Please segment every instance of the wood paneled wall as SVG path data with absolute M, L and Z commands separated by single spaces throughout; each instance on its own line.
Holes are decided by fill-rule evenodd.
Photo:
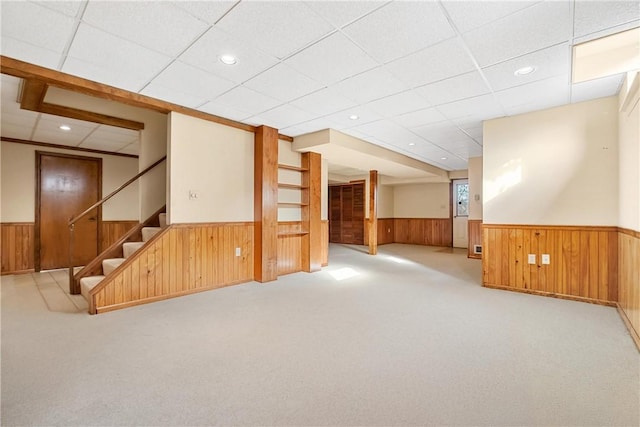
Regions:
M 378 232 L 377 233 L 378 245 L 382 245 L 387 244 L 394 243 L 394 239 L 395 221 L 393 218 L 378 218 L 377 223 Z M 369 244 L 368 239 L 369 232 L 368 231 L 369 225 L 369 221 L 365 221 L 365 240 L 364 244 L 365 246 Z
M 301 221 L 286 221 L 278 222 L 278 240 L 277 244 L 278 270 L 278 275 L 288 274 L 301 271 L 303 270 L 302 259 L 302 234 L 303 227 Z
M 101 234 L 101 239 L 100 252 L 102 252 L 108 248 L 114 243 L 120 239 L 125 233 L 137 225 L 138 225 L 138 221 L 102 221 Z
M 1 223 L 1 274 L 12 274 L 33 271 L 34 267 L 34 223 L 28 222 L 16 222 L 12 223 Z
M 617 301 L 618 283 L 617 279 L 618 261 L 618 227 L 581 227 L 483 224 L 483 285 L 533 293 L 537 293 L 611 305 Z M 541 254 L 550 254 L 550 265 L 542 265 Z M 528 254 L 536 254 L 536 263 L 532 265 L 528 263 Z
M 480 259 L 482 258 L 481 254 L 474 254 L 474 245 L 482 245 L 482 220 L 468 220 L 468 257 L 471 258 Z
M 254 223 L 212 223 L 210 224 L 195 224 L 173 225 L 156 235 L 144 248 L 133 255 L 106 279 L 91 291 L 89 313 L 99 313 L 235 284 L 253 280 L 253 245 Z M 235 256 L 235 248 L 240 248 L 241 256 Z
M 619 283 L 618 304 L 618 308 L 623 319 L 639 350 L 640 350 L 640 231 L 634 231 L 626 229 L 621 229 L 618 238 L 618 277 Z
M 403 243 L 432 246 L 439 246 L 452 247 L 452 220 L 449 218 L 394 218 L 394 243 Z

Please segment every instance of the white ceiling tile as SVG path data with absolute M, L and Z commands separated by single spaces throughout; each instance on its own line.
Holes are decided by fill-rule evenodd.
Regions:
M 282 129 L 279 130 L 280 133 L 288 136 L 293 137 L 299 136 L 308 133 L 307 131 L 297 126 L 292 126 Z
M 139 145 L 137 144 L 130 144 L 118 150 L 119 153 L 128 154 L 138 155 L 139 153 Z
M 56 69 L 58 66 L 62 57 L 61 53 L 46 49 L 6 36 L 1 36 L 1 45 L 2 55 L 52 69 Z
M 333 27 L 302 2 L 271 1 L 269 2 L 241 2 L 219 21 L 217 26 L 235 37 L 242 38 L 268 54 L 283 59 L 294 52 L 322 36 L 334 30 Z
M 445 147 L 449 144 L 452 146 L 461 145 L 458 143 L 464 143 L 473 142 L 473 140 L 466 134 L 450 123 L 439 123 L 418 127 L 413 129 L 415 133 L 433 143 L 437 144 L 441 147 Z
M 479 73 L 475 72 L 468 73 L 419 87 L 415 90 L 426 99 L 431 105 L 438 105 L 463 99 L 485 94 L 491 92 Z
M 286 102 L 298 98 L 322 88 L 323 85 L 296 71 L 284 64 L 279 64 L 272 68 L 246 82 L 245 86 L 271 97 Z
M 484 0 L 482 1 L 446 1 L 442 3 L 448 12 L 458 30 L 463 33 L 475 28 L 482 26 L 513 13 L 531 6 L 540 1 L 490 1 Z
M 291 102 L 291 104 L 301 109 L 315 114 L 319 116 L 323 116 L 350 108 L 356 105 L 354 102 L 344 97 L 334 90 L 329 88 L 326 88 L 310 94 Z
M 491 24 L 476 29 L 464 34 L 463 37 L 481 67 L 490 65 L 557 44 L 567 42 L 571 36 L 571 24 L 570 1 L 550 1 L 540 3 L 505 17 Z
M 58 52 L 62 52 L 71 36 L 74 28 L 74 19 L 33 3 L 15 1 L 3 1 L 1 7 L 2 12 L 1 23 L 1 30 L 2 38 L 10 37 L 41 48 Z
M 482 70 L 494 91 L 499 91 L 511 87 L 517 86 L 539 80 L 543 80 L 554 76 L 570 74 L 570 63 L 569 58 L 571 53 L 569 44 L 561 44 L 516 58 L 493 66 L 487 67 Z M 529 74 L 516 76 L 514 71 L 527 66 L 531 66 L 535 67 L 535 72 Z
M 342 29 L 348 36 L 361 46 L 374 58 L 384 63 L 406 55 L 443 40 L 454 36 L 455 34 L 437 2 L 392 2 Z
M 640 19 L 640 5 L 637 0 L 623 1 L 608 1 L 576 1 L 574 15 L 574 36 L 579 37 L 600 31 L 604 29 L 616 26 Z
M 211 100 L 235 86 L 235 83 L 199 69 L 176 60 L 151 81 L 166 88 L 178 91 L 205 100 Z
M 70 145 L 78 145 L 82 140 L 88 136 L 92 129 L 73 126 L 70 131 L 63 131 L 58 128 L 60 124 L 66 122 L 66 119 L 59 122 L 49 122 L 41 119 L 38 123 L 32 138 L 37 141 L 51 143 Z
M 83 3 L 82 1 L 63 1 L 57 0 L 53 1 L 49 0 L 50 1 L 32 1 L 36 4 L 64 14 L 68 16 L 75 17 L 79 11 L 80 7 Z
M 387 118 L 401 115 L 430 107 L 430 104 L 425 99 L 421 97 L 414 91 L 409 90 L 404 92 L 393 95 L 368 103 L 367 107 L 376 112 L 382 116 Z
M 213 73 L 226 79 L 238 83 L 242 83 L 278 63 L 277 58 L 262 53 L 242 40 L 235 38 L 216 28 L 211 28 L 179 57 L 181 61 Z M 236 65 L 226 65 L 219 61 L 220 56 L 229 54 L 238 59 Z
M 338 125 L 331 121 L 325 118 L 320 118 L 297 124 L 293 127 L 300 130 L 304 133 L 309 133 L 321 130 L 328 129 L 337 129 Z M 286 132 L 283 133 L 287 134 Z
M 13 138 L 27 140 L 31 139 L 32 128 L 27 127 L 11 123 L 6 123 L 8 124 L 3 123 L 0 129 L 2 137 Z
M 359 105 L 342 111 L 327 115 L 325 118 L 339 125 L 342 129 L 346 128 L 350 128 L 382 119 L 382 117 L 365 106 Z M 350 119 L 353 115 L 357 116 L 357 119 Z
M 357 46 L 341 33 L 335 33 L 308 47 L 286 60 L 286 63 L 295 69 L 325 84 L 330 84 L 344 79 L 373 68 L 379 65 Z
M 572 40 L 574 45 L 582 43 L 604 37 L 628 30 L 633 29 L 640 27 L 640 19 L 626 23 L 618 25 L 614 27 L 610 27 L 584 36 L 576 37 Z
M 456 119 L 471 116 L 482 120 L 492 118 L 501 117 L 504 115 L 501 107 L 492 95 L 483 95 L 473 98 L 469 98 L 451 103 L 442 105 L 437 107 L 438 110 L 449 119 Z
M 211 114 L 226 118 L 233 120 L 242 121 L 247 118 L 251 116 L 251 114 L 244 111 L 235 109 L 226 105 L 219 104 L 214 101 L 211 101 L 199 107 L 198 110 Z
M 285 104 L 270 110 L 262 113 L 258 116 L 252 117 L 246 120 L 253 125 L 267 125 L 279 129 L 288 127 L 314 119 L 313 115 L 289 104 Z
M 406 146 L 410 143 L 416 143 L 422 141 L 420 137 L 403 127 L 389 120 L 381 120 L 369 123 L 358 126 L 355 129 L 372 136 L 379 140 L 389 144 Z
M 99 126 L 98 124 L 86 121 L 46 114 L 41 114 L 38 124 L 39 129 L 55 130 L 64 134 L 74 134 L 74 132 L 84 133 L 87 134 L 95 129 Z M 59 131 L 59 126 L 63 124 L 70 126 L 71 130 L 67 132 Z
M 97 141 L 95 142 L 83 142 L 79 147 L 105 151 L 114 152 L 118 152 L 123 149 L 127 146 L 127 144 L 115 143 L 104 141 Z
M 445 121 L 447 120 L 437 109 L 433 108 L 424 109 L 401 115 L 394 118 L 393 121 L 399 124 L 399 125 L 411 128 L 422 126 L 429 124 Z
M 474 64 L 458 38 L 453 38 L 393 62 L 386 66 L 395 75 L 406 84 L 415 87 L 423 85 L 469 72 L 475 69 Z
M 388 1 L 374 1 L 371 0 L 367 1 L 310 1 L 306 2 L 307 5 L 337 28 L 340 28 L 353 21 L 384 5 Z
M 20 126 L 31 129 L 33 128 L 36 122 L 39 113 L 25 110 L 20 110 L 8 113 L 3 111 L 1 116 L 0 121 L 3 127 L 7 125 L 13 125 Z M 4 130 L 1 127 L 0 130 Z
M 503 106 L 507 109 L 513 107 L 526 104 L 543 102 L 547 99 L 556 99 L 556 96 L 561 95 L 565 97 L 565 104 L 568 100 L 569 87 L 566 76 L 557 76 L 545 80 L 533 82 L 501 91 L 496 92 L 495 95 Z
M 610 96 L 618 94 L 625 77 L 625 74 L 619 74 L 617 75 L 611 76 L 575 84 L 572 86 L 571 95 L 571 102 L 574 103 Z
M 159 52 L 172 56 L 176 56 L 193 42 L 209 25 L 167 2 L 151 1 L 119 1 L 116 8 L 112 2 L 104 1 L 90 1 L 83 15 L 83 21 L 91 25 L 118 36 Z
M 211 25 L 214 24 L 237 3 L 237 0 L 229 1 L 215 0 L 217 1 L 179 1 L 174 3 L 174 5 L 186 11 L 195 17 Z
M 216 104 L 230 107 L 236 110 L 246 112 L 245 117 L 252 116 L 271 109 L 283 103 L 282 102 L 271 97 L 262 94 L 243 86 L 238 86 L 218 97 L 214 101 Z
M 185 93 L 174 89 L 168 88 L 160 84 L 152 82 L 144 88 L 140 93 L 147 96 L 186 107 L 193 108 L 197 107 L 208 101 L 208 99 L 203 97 Z
M 141 89 L 143 85 L 164 68 L 169 63 L 170 58 L 130 42 L 84 24 L 80 24 L 62 71 L 92 80 L 137 92 Z
M 359 103 L 364 103 L 387 96 L 404 91 L 408 88 L 383 67 L 380 67 L 375 69 L 359 74 L 336 84 L 332 87 L 347 97 Z

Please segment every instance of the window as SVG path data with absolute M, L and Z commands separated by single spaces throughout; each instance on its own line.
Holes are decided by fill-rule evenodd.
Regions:
M 469 193 L 468 182 L 463 183 L 456 183 L 455 186 L 456 213 L 456 216 L 469 216 Z

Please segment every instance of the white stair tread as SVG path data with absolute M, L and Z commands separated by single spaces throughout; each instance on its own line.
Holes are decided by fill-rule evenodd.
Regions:
M 90 276 L 80 279 L 81 293 L 88 301 L 89 298 L 89 292 L 103 280 L 106 276 L 101 275 L 99 276 Z
M 159 214 L 159 219 L 160 227 L 163 229 L 167 227 L 166 217 L 166 213 L 163 213 Z
M 127 242 L 123 244 L 123 254 L 124 258 L 127 258 L 143 246 L 144 246 L 145 242 Z
M 142 237 L 144 242 L 146 242 L 150 240 L 153 236 L 162 230 L 162 228 L 160 227 L 143 227 L 142 230 Z
M 102 264 L 103 270 L 103 274 L 106 276 L 110 274 L 112 272 L 123 263 L 127 260 L 124 258 L 115 258 L 111 259 L 107 259 L 103 260 Z

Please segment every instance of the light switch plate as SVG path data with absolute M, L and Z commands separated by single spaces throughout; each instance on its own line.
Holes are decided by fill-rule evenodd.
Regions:
M 528 254 L 528 264 L 536 264 L 536 255 L 534 254 Z
M 241 249 L 240 247 L 236 247 L 235 250 L 235 256 L 237 257 L 241 256 Z
M 542 254 L 542 264 L 547 265 L 551 264 L 550 263 L 550 254 Z

